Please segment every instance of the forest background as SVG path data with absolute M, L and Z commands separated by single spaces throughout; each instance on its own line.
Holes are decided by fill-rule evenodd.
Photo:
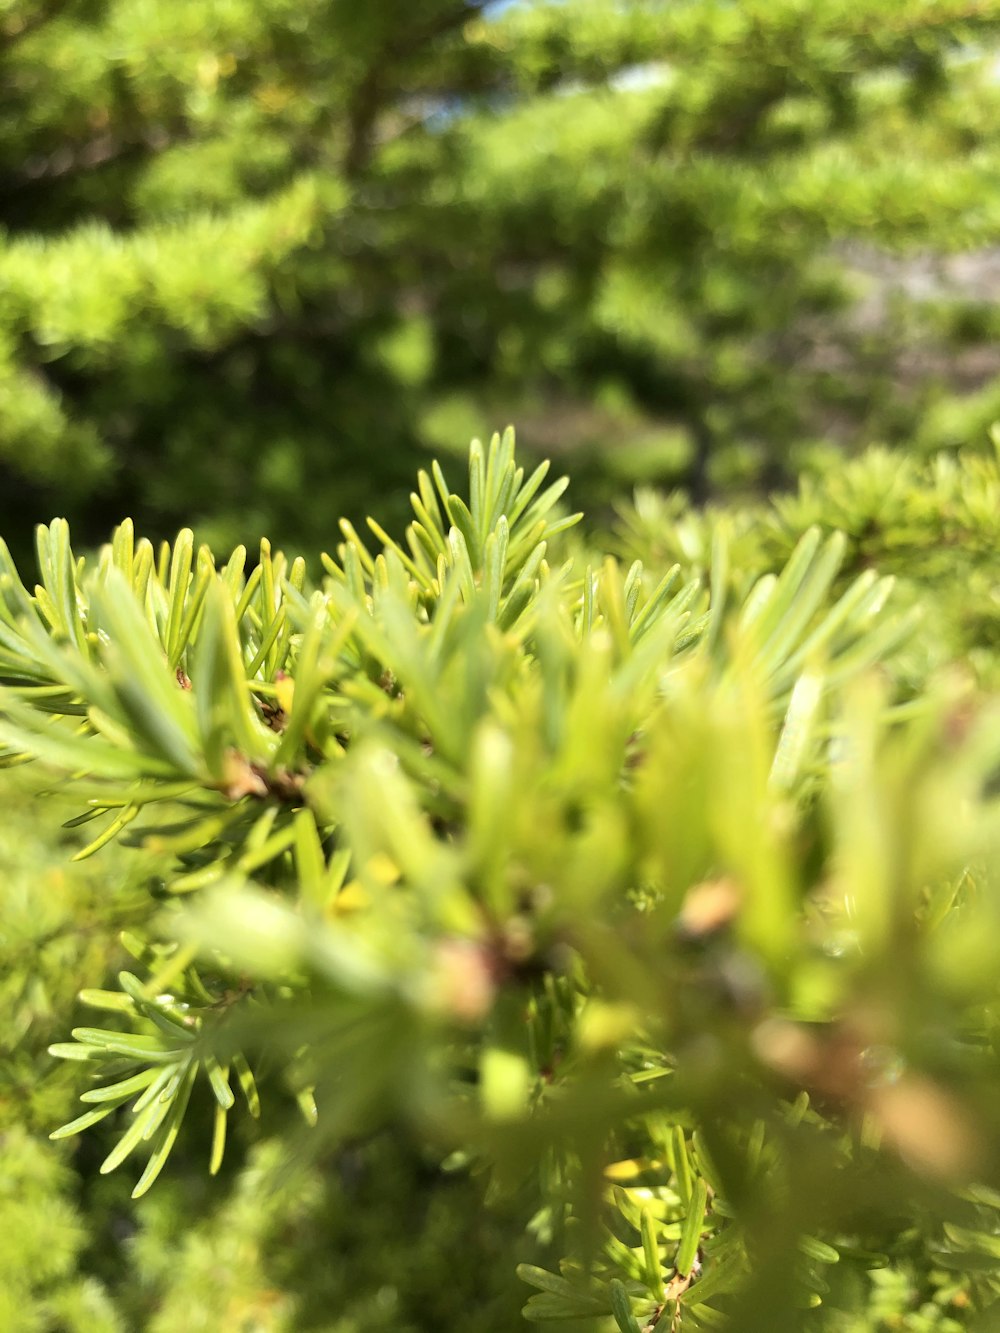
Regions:
M 219 552 L 264 535 L 311 560 L 338 540 L 336 518 L 398 520 L 418 469 L 513 421 L 526 457 L 551 457 L 573 474 L 572 500 L 603 526 L 636 486 L 676 495 L 662 502 L 643 489 L 629 528 L 694 505 L 741 503 L 800 482 L 823 491 L 850 457 L 878 445 L 921 462 L 958 450 L 987 453 L 1000 406 L 1000 4 L 987 0 L 529 0 L 507 4 L 412 0 L 0 0 L 0 530 L 18 556 L 30 560 L 34 524 L 66 514 L 79 548 L 95 547 L 125 513 L 153 540 L 189 525 Z M 98 1177 L 91 1149 L 55 1150 L 45 1136 L 68 1113 L 77 1088 L 44 1052 L 69 1026 L 75 992 L 113 962 L 116 935 L 135 910 L 131 872 L 114 857 L 67 874 L 64 847 L 43 833 L 15 785 L 1 832 L 3 929 L 0 933 L 0 1236 L 0 1328 L 457 1329 L 470 1308 L 483 1328 L 510 1329 L 523 1298 L 505 1256 L 518 1244 L 462 1177 L 443 1180 L 417 1150 L 394 1140 L 363 1144 L 303 1190 L 254 1197 L 275 1145 L 265 1138 L 219 1194 L 190 1156 L 138 1211 L 115 1178 Z M 441 1280 L 442 1255 L 467 1245 L 469 1266 Z M 979 618 L 979 647 L 997 630 Z

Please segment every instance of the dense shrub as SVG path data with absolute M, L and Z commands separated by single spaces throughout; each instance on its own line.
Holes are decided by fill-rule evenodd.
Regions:
M 778 571 L 803 535 L 814 525 L 823 533 L 841 532 L 846 540 L 844 559 L 834 587 L 842 589 L 850 578 L 866 569 L 876 569 L 895 578 L 894 602 L 920 608 L 929 631 L 912 642 L 908 669 L 918 690 L 932 667 L 952 666 L 995 688 L 999 682 L 997 648 L 1000 643 L 1000 602 L 995 555 L 1000 546 L 1000 432 L 993 430 L 993 453 L 941 453 L 924 460 L 905 452 L 873 448 L 857 459 L 804 471 L 794 492 L 773 495 L 766 502 L 692 509 L 682 497 L 640 488 L 632 501 L 619 507 L 619 521 L 607 542 L 623 557 L 651 564 L 677 562 L 689 573 L 703 575 L 709 567 L 714 534 L 719 523 L 726 528 L 731 554 L 731 579 L 743 594 L 762 573 Z
M 935 669 L 935 607 L 894 609 L 893 579 L 848 567 L 851 538 L 818 529 L 836 516 L 852 532 L 864 468 L 824 505 L 808 494 L 780 506 L 760 534 L 744 517 L 677 520 L 671 536 L 632 519 L 617 541 L 679 541 L 710 529 L 704 580 L 658 558 L 626 567 L 574 531 L 555 487 L 517 468 L 511 435 L 471 449 L 467 500 L 450 491 L 440 470 L 421 475 L 402 544 L 375 528 L 374 552 L 349 525 L 319 584 L 264 543 L 253 567 L 240 549 L 222 566 L 186 532 L 157 552 L 125 523 L 92 563 L 76 559 L 61 520 L 38 533 L 40 585 L 32 592 L 0 554 L 0 736 L 11 762 L 29 754 L 69 782 L 39 809 L 73 799 L 92 841 L 75 854 L 112 856 L 110 876 L 59 879 L 49 850 L 21 849 L 40 877 L 5 890 L 25 941 L 44 945 L 37 967 L 8 935 L 26 1090 L 5 1134 L 5 1203 L 24 1253 L 7 1303 L 25 1328 L 173 1326 L 296 1329 L 512 1327 L 511 1267 L 520 1257 L 527 1317 L 596 1329 L 989 1329 L 999 1295 L 1000 1175 L 995 960 L 1000 722 L 977 682 Z M 971 500 L 999 483 L 985 462 L 968 466 L 969 559 L 994 516 Z M 71 1160 L 39 1145 L 38 1127 L 62 1115 L 73 1081 L 84 1105 L 54 1137 L 79 1144 Z M 901 473 L 915 547 L 929 479 Z M 777 573 L 766 572 L 781 540 L 808 511 L 812 522 Z M 53 1031 L 79 981 L 88 1015 L 71 1033 Z M 22 1196 L 57 1200 L 43 1222 L 17 1223 Z M 65 1061 L 34 1091 L 40 1039 Z M 124 950 L 110 982 L 102 956 L 117 926 Z M 113 890 L 129 852 L 137 847 L 132 887 Z M 45 928 L 25 905 L 34 891 L 53 916 Z M 85 925 L 102 884 L 108 895 L 91 938 Z M 45 873 L 67 888 L 61 905 L 44 896 Z

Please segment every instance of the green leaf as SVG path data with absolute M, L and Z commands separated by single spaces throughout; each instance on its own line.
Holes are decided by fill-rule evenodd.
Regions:
M 531 1297 L 525 1308 L 525 1317 L 534 1320 L 590 1317 L 607 1313 L 607 1304 L 587 1291 L 563 1278 L 534 1265 L 522 1263 L 516 1267 L 517 1276 L 523 1281 L 539 1289 L 544 1295 Z
M 117 570 L 111 570 L 105 585 L 94 590 L 94 604 L 98 607 L 100 622 L 110 638 L 103 652 L 124 717 L 150 754 L 168 764 L 175 772 L 194 777 L 202 774 L 203 768 L 198 752 L 194 714 L 188 693 L 180 688 L 129 588 Z
M 142 1197 L 149 1189 L 164 1167 L 175 1142 L 186 1111 L 195 1078 L 197 1066 L 193 1061 L 188 1067 L 175 1097 L 170 1104 L 166 1118 L 161 1126 L 159 1139 L 152 1152 L 144 1170 L 132 1192 L 133 1200 Z
M 799 1249 L 806 1257 L 827 1265 L 837 1264 L 840 1260 L 840 1254 L 837 1249 L 813 1236 L 800 1236 L 798 1242 Z
M 57 1140 L 77 1134 L 99 1122 L 117 1109 L 118 1102 L 103 1106 L 87 1112 L 49 1134 L 49 1139 Z
M 154 1038 L 118 1032 L 87 1028 L 74 1028 L 71 1035 L 81 1044 L 116 1054 L 132 1057 L 138 1060 L 150 1060 L 165 1063 L 172 1063 L 183 1055 L 183 1050 L 175 1048 L 166 1049 L 156 1044 Z M 182 1034 L 178 1033 L 176 1037 L 181 1038 Z
M 235 1072 L 249 1112 L 256 1120 L 260 1114 L 260 1102 L 253 1074 L 245 1058 L 241 1052 L 235 1052 L 232 1058 L 232 1065 Z
M 632 1312 L 631 1300 L 623 1283 L 618 1278 L 612 1278 L 609 1284 L 609 1292 L 612 1313 L 620 1333 L 641 1333 L 641 1329 Z
M 127 806 L 118 814 L 94 840 L 85 847 L 75 853 L 71 859 L 75 861 L 80 861 L 90 856 L 113 840 L 123 829 L 137 817 L 140 812 L 138 808 L 133 806 Z
M 650 1290 L 657 1301 L 661 1303 L 664 1298 L 664 1288 L 662 1264 L 660 1258 L 658 1241 L 656 1233 L 656 1223 L 649 1208 L 642 1208 L 640 1221 L 644 1260 L 644 1276 Z
M 185 527 L 178 534 L 173 545 L 170 560 L 167 620 L 163 643 L 170 666 L 176 668 L 180 660 L 184 645 L 179 635 L 187 598 L 192 566 L 194 545 L 193 532 Z
M 228 1109 L 221 1104 L 217 1103 L 214 1109 L 213 1120 L 213 1130 L 209 1171 L 212 1176 L 216 1175 L 221 1167 L 224 1157 L 228 1118 Z
M 258 725 L 247 682 L 233 605 L 221 580 L 214 578 L 204 594 L 204 612 L 190 666 L 197 724 L 206 766 L 217 782 L 225 776 L 228 752 L 233 748 L 249 759 L 266 760 L 270 743 L 263 728 Z
M 228 1080 L 228 1067 L 221 1066 L 213 1057 L 206 1055 L 204 1059 L 205 1067 L 213 1093 L 219 1106 L 226 1110 L 230 1109 L 234 1105 L 235 1099 Z
M 699 1178 L 695 1182 L 692 1197 L 684 1219 L 675 1264 L 677 1272 L 683 1277 L 689 1277 L 699 1248 L 707 1203 L 707 1185 L 703 1179 Z
M 80 1101 L 102 1103 L 112 1101 L 119 1104 L 135 1094 L 145 1090 L 160 1072 L 154 1067 L 142 1070 L 125 1080 L 98 1088 L 88 1090 L 81 1094 Z
M 321 911 L 327 906 L 330 895 L 326 862 L 314 815 L 308 808 L 302 808 L 296 812 L 293 818 L 296 867 L 301 896 L 304 902 Z

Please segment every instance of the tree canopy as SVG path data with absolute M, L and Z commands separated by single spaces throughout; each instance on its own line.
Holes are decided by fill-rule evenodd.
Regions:
M 529 449 L 576 449 L 579 484 L 598 497 L 634 478 L 685 483 L 694 493 L 779 476 L 825 441 L 918 440 L 950 446 L 990 419 L 1000 395 L 988 344 L 995 323 L 980 273 L 946 257 L 995 242 L 1000 226 L 994 183 L 1000 90 L 994 76 L 1000 6 L 991 0 L 543 1 L 500 7 L 470 0 L 126 0 L 6 0 L 0 13 L 0 455 L 8 537 L 55 509 L 70 513 L 90 541 L 128 509 L 165 534 L 195 518 L 221 544 L 264 530 L 313 548 L 329 537 L 330 513 L 356 513 L 407 480 L 423 454 L 514 419 Z

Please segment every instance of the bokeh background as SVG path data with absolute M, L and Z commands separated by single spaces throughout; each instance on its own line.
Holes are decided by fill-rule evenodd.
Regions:
M 981 441 L 1000 408 L 997 296 L 1000 292 L 1000 5 L 984 0 L 224 0 L 2 0 L 0 33 L 0 529 L 23 547 L 35 522 L 66 513 L 81 542 L 99 541 L 125 512 L 155 537 L 189 523 L 219 548 L 262 534 L 307 551 L 335 541 L 337 516 L 400 511 L 417 466 L 510 422 L 527 452 L 572 457 L 576 499 L 592 510 L 642 480 L 704 496 L 773 485 L 876 440 L 927 451 Z

